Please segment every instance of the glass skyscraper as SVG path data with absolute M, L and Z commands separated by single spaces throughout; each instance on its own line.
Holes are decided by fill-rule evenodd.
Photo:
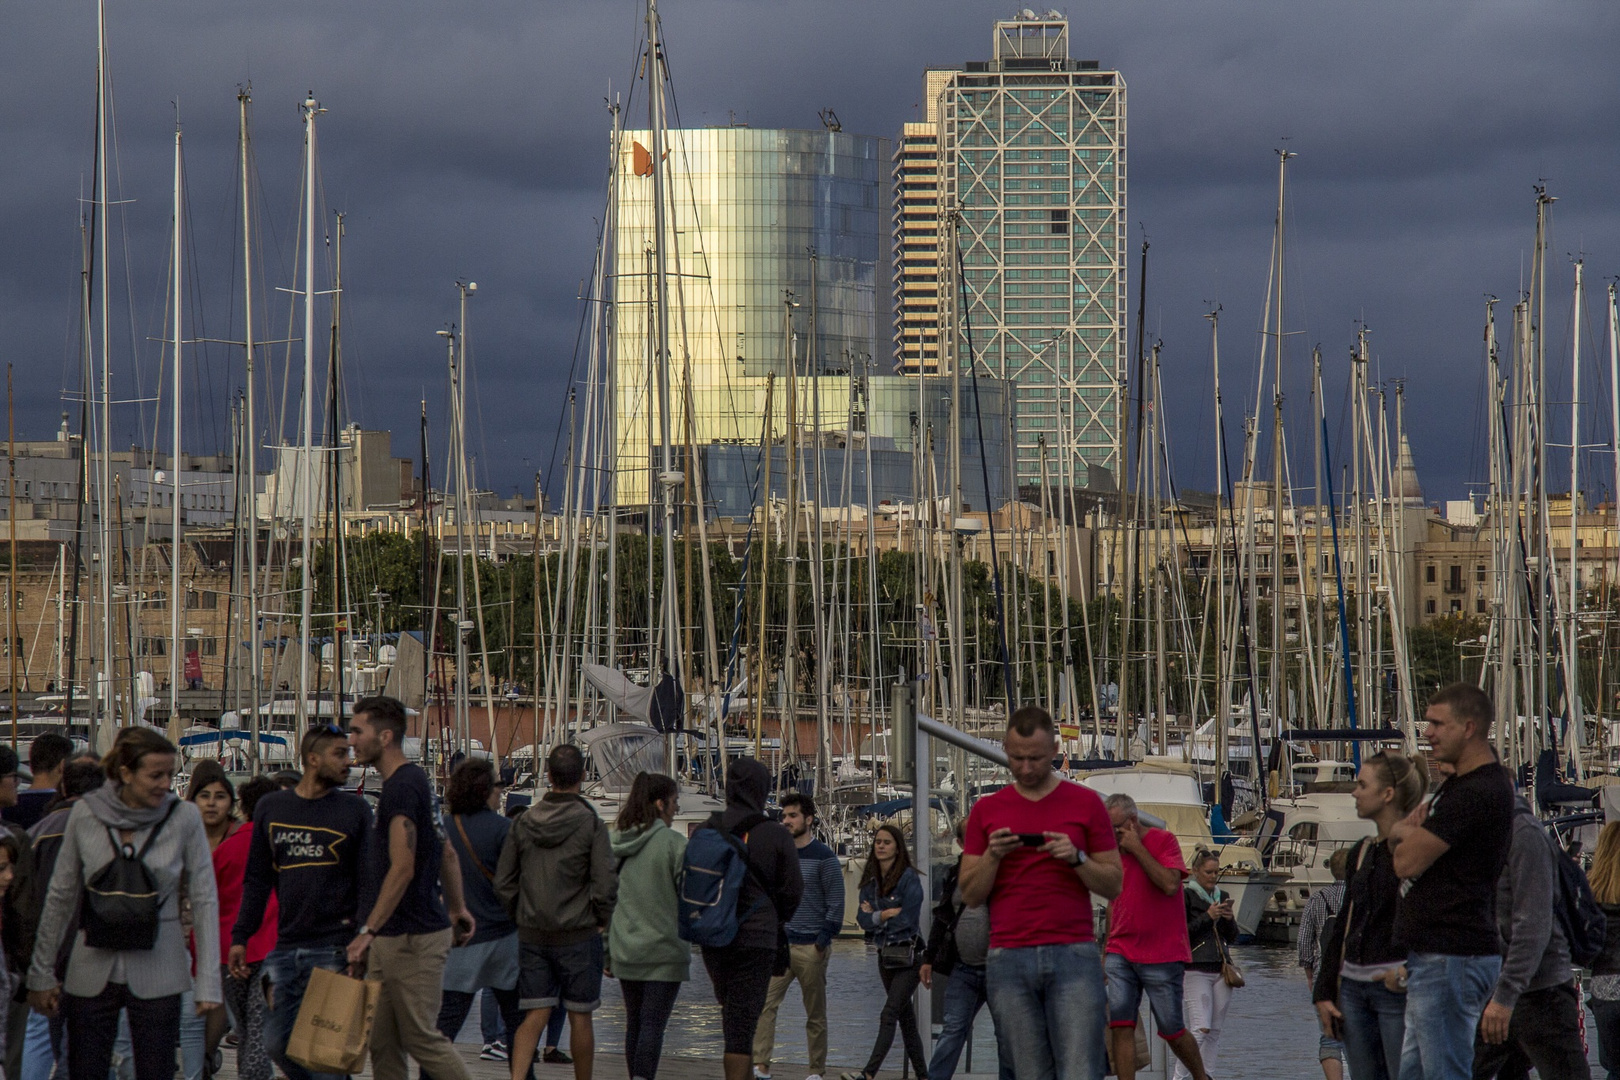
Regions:
M 677 446 L 687 443 L 686 384 L 690 375 L 691 443 L 759 444 L 765 421 L 767 376 L 776 376 L 770 412 L 776 438 L 785 435 L 787 357 L 797 361 L 798 421 L 804 439 L 847 426 L 850 374 L 891 368 L 885 330 L 889 324 L 889 265 L 883 225 L 889 209 L 889 140 L 846 133 L 831 125 L 821 130 L 772 130 L 737 126 L 667 131 L 666 205 L 670 322 L 671 431 Z M 656 393 L 649 369 L 652 284 L 653 185 L 645 167 L 648 133 L 623 131 L 615 171 L 618 216 L 613 238 L 615 269 L 610 288 L 616 379 L 617 502 L 627 505 L 646 501 L 650 419 L 656 431 Z M 636 170 L 638 147 L 644 172 Z
M 1096 62 L 1070 59 L 1068 21 L 1055 14 L 1025 14 L 995 24 L 992 60 L 966 63 L 961 70 L 928 72 L 937 151 L 936 292 L 925 299 L 921 289 L 897 288 L 896 338 L 912 334 L 926 304 L 942 329 L 943 372 L 965 355 L 969 337 L 981 370 L 1016 383 L 1017 470 L 1020 483 L 1039 482 L 1041 438 L 1052 448 L 1049 476 L 1053 483 L 1106 488 L 1118 482 L 1125 369 L 1126 107 L 1124 79 Z M 910 154 L 895 164 L 896 177 L 925 171 L 926 135 L 908 124 L 901 141 Z M 897 204 L 895 233 L 902 260 L 915 260 L 921 274 L 924 246 L 914 222 L 905 231 Z M 930 367 L 925 343 L 918 361 Z

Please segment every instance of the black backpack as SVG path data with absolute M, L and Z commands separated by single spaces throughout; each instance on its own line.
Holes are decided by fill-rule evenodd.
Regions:
M 158 934 L 162 901 L 155 879 L 144 858 L 179 803 L 177 798 L 153 828 L 138 852 L 131 843 L 123 843 L 114 829 L 107 828 L 115 857 L 86 883 L 80 915 L 86 945 L 94 948 L 119 951 L 144 951 L 154 948 Z
M 1550 834 L 1547 840 L 1553 849 L 1557 876 L 1557 895 L 1555 901 L 1555 916 L 1567 942 L 1573 964 L 1578 967 L 1587 967 L 1602 953 L 1606 940 L 1607 919 L 1599 905 L 1585 875 L 1577 863 Z

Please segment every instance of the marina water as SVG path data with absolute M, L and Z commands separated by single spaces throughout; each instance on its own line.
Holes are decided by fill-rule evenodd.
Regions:
M 1238 946 L 1232 952 L 1246 975 L 1247 985 L 1233 994 L 1213 1077 L 1250 1080 L 1311 1080 L 1322 1076 L 1317 1057 L 1318 1029 L 1306 984 L 1292 948 Z M 829 1036 L 828 1076 L 863 1066 L 873 1043 L 883 999 L 876 957 L 860 939 L 835 940 L 827 977 Z M 683 987 L 670 1022 L 663 1051 L 667 1057 L 706 1058 L 716 1055 L 721 1042 L 719 1014 L 701 959 L 694 955 L 691 980 Z M 779 1062 L 803 1064 L 807 1057 L 802 1006 L 796 985 L 790 988 L 778 1016 L 775 1057 Z M 623 1006 L 616 982 L 604 980 L 603 1005 L 596 1015 L 597 1056 L 622 1055 Z M 995 1046 L 987 1008 L 976 1019 L 970 1069 L 976 1076 L 996 1074 Z M 899 1076 L 902 1054 L 898 1037 L 881 1075 Z M 1142 1070 L 1143 1078 L 1164 1077 L 1162 1044 L 1154 1038 L 1154 1071 Z M 478 1016 L 475 1008 L 459 1040 L 470 1043 L 478 1040 Z M 968 1072 L 968 1057 L 965 1051 L 958 1073 Z M 1595 1044 L 1588 1055 L 1597 1063 Z

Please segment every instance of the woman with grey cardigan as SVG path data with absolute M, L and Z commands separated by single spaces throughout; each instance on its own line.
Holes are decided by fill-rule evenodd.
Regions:
M 221 995 L 217 900 L 210 847 L 198 809 L 171 792 L 177 749 L 152 728 L 141 727 L 122 730 L 103 764 L 109 783 L 82 798 L 70 814 L 41 915 L 28 979 L 29 1001 L 34 1010 L 53 1017 L 60 1008 L 66 1023 L 68 1074 L 75 1077 L 107 1076 L 120 1012 L 128 1012 L 136 1080 L 173 1080 L 183 991 L 194 988 L 198 1014 L 217 1009 Z M 157 889 L 160 908 L 155 942 L 151 948 L 118 950 L 90 947 L 78 928 L 64 978 L 59 986 L 55 968 L 58 952 L 89 882 L 118 856 L 114 844 L 139 853 L 151 838 L 143 860 Z M 196 954 L 192 957 L 181 921 L 179 893 L 182 881 L 187 881 Z

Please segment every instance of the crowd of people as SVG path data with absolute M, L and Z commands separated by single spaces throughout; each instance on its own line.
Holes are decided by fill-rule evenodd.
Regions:
M 1443 780 L 1428 799 L 1429 773 L 1423 762 L 1387 750 L 1363 761 L 1354 789 L 1356 813 L 1376 827 L 1374 835 L 1334 855 L 1334 884 L 1311 897 L 1300 926 L 1299 954 L 1322 1025 L 1322 1066 L 1327 1080 L 1340 1080 L 1346 1065 L 1353 1080 L 1450 1080 L 1502 1078 L 1589 1076 L 1578 971 L 1561 911 L 1566 902 L 1562 852 L 1515 786 L 1489 742 L 1494 710 L 1489 697 L 1474 687 L 1456 683 L 1431 697 L 1425 715 L 1430 764 Z M 1605 950 L 1593 963 L 1593 1002 L 1600 1056 L 1612 1080 L 1620 1063 L 1620 1016 L 1606 1010 L 1620 975 L 1620 822 L 1604 826 L 1590 873 L 1591 890 L 1610 916 Z
M 116 1054 L 141 1080 L 203 1080 L 217 1070 L 228 1033 L 243 1080 L 323 1080 L 286 1054 L 313 971 L 344 972 L 380 983 L 370 1042 L 370 1069 L 379 1080 L 406 1080 L 409 1060 L 435 1080 L 469 1077 L 453 1040 L 482 996 L 483 1058 L 506 1061 L 512 1080 L 530 1079 L 537 1058 L 571 1063 L 577 1080 L 591 1080 L 596 1044 L 593 1020 L 610 977 L 623 1000 L 625 1067 L 634 1080 L 656 1080 L 667 1027 L 692 964 L 689 836 L 673 827 L 681 792 L 671 776 L 640 772 L 611 825 L 580 792 L 586 762 L 577 746 L 557 745 L 546 758 L 547 791 L 532 805 L 501 815 L 502 782 L 488 761 L 464 760 L 449 775 L 441 808 L 424 771 L 404 756 L 405 708 L 381 696 L 357 702 L 350 727 L 313 726 L 300 741 L 298 773 L 234 783 L 216 763 L 198 764 L 183 795 L 173 790 L 177 750 L 153 728 L 124 729 L 104 759 L 75 754 L 69 739 L 44 734 L 30 747 L 30 787 L 18 791 L 16 756 L 0 746 L 0 989 L 10 990 L 0 1046 L 8 1077 L 105 1077 Z M 1121 793 L 1105 798 L 1055 771 L 1056 729 L 1044 709 L 1026 706 L 1011 714 L 1003 741 L 1013 783 L 977 801 L 959 829 L 962 853 L 930 905 L 901 828 L 878 825 L 859 880 L 858 920 L 872 944 L 883 1002 L 867 1062 L 839 1080 L 876 1080 L 898 1037 L 917 1080 L 951 1080 L 980 1009 L 990 1006 L 1002 1080 L 1130 1079 L 1146 1064 L 1145 1005 L 1180 1080 L 1205 1080 L 1216 1070 L 1228 1006 L 1244 979 L 1229 950 L 1237 935 L 1232 898 L 1219 889 L 1219 856 L 1199 849 L 1186 864 L 1180 843 Z M 1334 856 L 1334 885 L 1312 897 L 1301 924 L 1300 953 L 1321 1024 L 1320 1059 L 1326 1080 L 1442 1080 L 1588 1076 L 1573 942 L 1556 917 L 1566 859 L 1514 787 L 1489 742 L 1493 705 L 1478 689 L 1458 684 L 1435 694 L 1426 710 L 1429 762 L 1444 778 L 1431 796 L 1425 762 L 1386 750 L 1361 764 L 1353 801 L 1375 834 Z M 740 757 L 727 768 L 725 810 L 706 821 L 738 855 L 730 931 L 698 949 L 719 1007 L 725 1080 L 770 1080 L 779 1009 L 794 981 L 803 999 L 811 1080 L 827 1071 L 827 968 L 846 902 L 838 855 L 815 837 L 818 811 L 810 794 L 786 794 L 778 822 L 765 812 L 772 777 L 758 761 Z M 1620 822 L 1601 831 L 1588 880 L 1609 924 L 1590 987 L 1600 1053 L 1612 1079 L 1620 1062 Z M 943 979 L 943 1028 L 927 1055 L 913 1001 Z M 355 763 L 382 777 L 375 806 L 346 786 Z M 1106 926 L 1093 925 L 1093 898 L 1107 902 Z

